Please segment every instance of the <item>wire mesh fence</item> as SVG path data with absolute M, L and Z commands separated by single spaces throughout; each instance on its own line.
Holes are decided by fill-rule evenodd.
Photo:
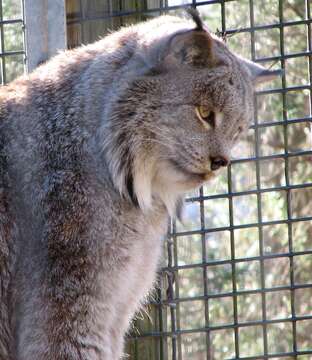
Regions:
M 169 235 L 165 243 L 163 265 L 159 277 L 159 286 L 148 309 L 151 320 L 137 319 L 128 341 L 128 350 L 131 359 L 141 360 L 158 359 L 186 360 L 219 359 L 295 359 L 306 360 L 312 358 L 312 191 L 311 83 L 312 65 L 311 3 L 307 0 L 221 0 L 188 2 L 197 7 L 211 29 L 225 35 L 229 46 L 238 53 L 269 66 L 283 67 L 285 76 L 266 87 L 260 88 L 255 97 L 255 119 L 246 140 L 235 153 L 232 163 L 215 183 L 209 184 L 187 198 L 185 224 L 172 222 Z M 67 0 L 69 47 L 93 41 L 111 29 L 165 13 L 176 13 L 180 7 L 180 1 L 145 0 L 141 1 Z M 23 3 L 18 0 L 0 0 L 1 83 L 8 82 L 23 72 L 25 59 L 23 23 Z
M 159 276 L 159 286 L 148 309 L 151 320 L 137 319 L 128 340 L 128 350 L 131 359 L 141 360 L 156 359 L 189 360 L 216 359 L 297 359 L 306 360 L 312 358 L 312 202 L 312 178 L 311 93 L 312 65 L 311 4 L 309 0 L 223 0 L 193 1 L 187 3 L 198 8 L 210 28 L 225 36 L 229 47 L 240 54 L 268 66 L 284 68 L 284 76 L 265 87 L 259 89 L 255 97 L 255 116 L 247 139 L 235 153 L 231 164 L 215 183 L 209 184 L 187 198 L 185 224 L 172 222 L 170 234 L 165 244 L 163 266 Z M 165 13 L 176 13 L 181 6 L 181 1 L 130 1 L 79 1 L 67 0 L 69 47 L 92 41 L 112 29 Z
M 129 337 L 127 350 L 131 359 L 141 360 L 164 359 L 168 360 L 237 359 L 295 359 L 306 360 L 312 358 L 312 140 L 311 132 L 312 36 L 311 2 L 307 0 L 199 0 L 186 2 L 191 6 L 196 6 L 212 31 L 225 35 L 229 47 L 237 53 L 268 66 L 283 67 L 285 76 L 259 89 L 255 97 L 255 116 L 248 137 L 234 153 L 232 163 L 216 182 L 209 184 L 187 198 L 184 224 L 172 222 L 170 234 L 164 245 L 164 253 L 158 288 L 148 306 L 150 320 L 143 316 L 137 319 Z M 67 0 L 68 28 L 68 46 L 72 47 L 93 41 L 110 30 L 166 13 L 178 13 L 181 6 L 180 0 Z M 0 0 L 0 38 L 1 84 L 7 83 L 24 72 L 25 59 L 24 40 L 23 0 Z
M 9 82 L 24 72 L 25 57 L 24 46 L 24 37 L 23 2 L 20 0 L 0 0 L 0 56 L 1 62 L 0 77 L 1 85 Z

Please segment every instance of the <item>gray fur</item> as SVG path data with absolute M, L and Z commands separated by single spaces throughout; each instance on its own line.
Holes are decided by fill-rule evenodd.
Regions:
M 135 312 L 153 284 L 161 247 L 161 240 L 166 232 L 169 214 L 174 214 L 185 191 L 198 187 L 213 175 L 210 160 L 212 156 L 229 157 L 231 148 L 238 138 L 238 133 L 247 129 L 253 110 L 253 90 L 252 77 L 247 67 L 219 40 L 206 32 L 204 28 L 194 28 L 192 21 L 165 16 L 146 23 L 123 29 L 93 44 L 60 54 L 28 76 L 20 78 L 0 90 L 0 360 L 117 360 L 122 356 L 124 335 Z M 203 104 L 217 113 L 217 127 L 209 129 L 197 118 L 195 108 Z

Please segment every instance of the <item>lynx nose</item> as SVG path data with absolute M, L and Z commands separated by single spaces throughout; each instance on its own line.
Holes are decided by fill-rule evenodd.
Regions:
M 229 164 L 229 160 L 227 158 L 220 156 L 216 157 L 212 157 L 210 158 L 211 162 L 211 170 L 214 171 L 218 169 L 223 166 L 225 167 L 226 166 Z

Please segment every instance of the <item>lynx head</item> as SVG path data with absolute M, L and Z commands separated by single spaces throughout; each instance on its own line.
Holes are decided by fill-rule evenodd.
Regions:
M 128 46 L 127 63 L 124 67 L 124 74 L 129 74 L 118 87 L 118 95 L 107 112 L 109 119 L 108 127 L 109 133 L 104 144 L 106 156 L 114 183 L 122 195 L 136 201 L 142 210 L 147 211 L 153 204 L 153 197 L 161 199 L 167 208 L 170 214 L 174 214 L 177 201 L 183 193 L 199 186 L 212 177 L 218 169 L 227 166 L 230 160 L 231 150 L 247 130 L 253 115 L 253 91 L 256 83 L 272 78 L 276 73 L 267 70 L 232 53 L 223 41 L 213 35 L 206 29 L 196 11 L 191 12 L 194 22 L 166 16 L 132 28 L 122 34 L 123 46 Z M 129 57 L 129 48 L 134 50 Z

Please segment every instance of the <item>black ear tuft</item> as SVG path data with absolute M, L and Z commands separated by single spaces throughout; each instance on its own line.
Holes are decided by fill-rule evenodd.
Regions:
M 194 22 L 195 22 L 196 26 L 195 30 L 201 31 L 206 30 L 199 13 L 197 9 L 193 8 L 187 8 L 186 10 L 187 14 L 191 17 Z

